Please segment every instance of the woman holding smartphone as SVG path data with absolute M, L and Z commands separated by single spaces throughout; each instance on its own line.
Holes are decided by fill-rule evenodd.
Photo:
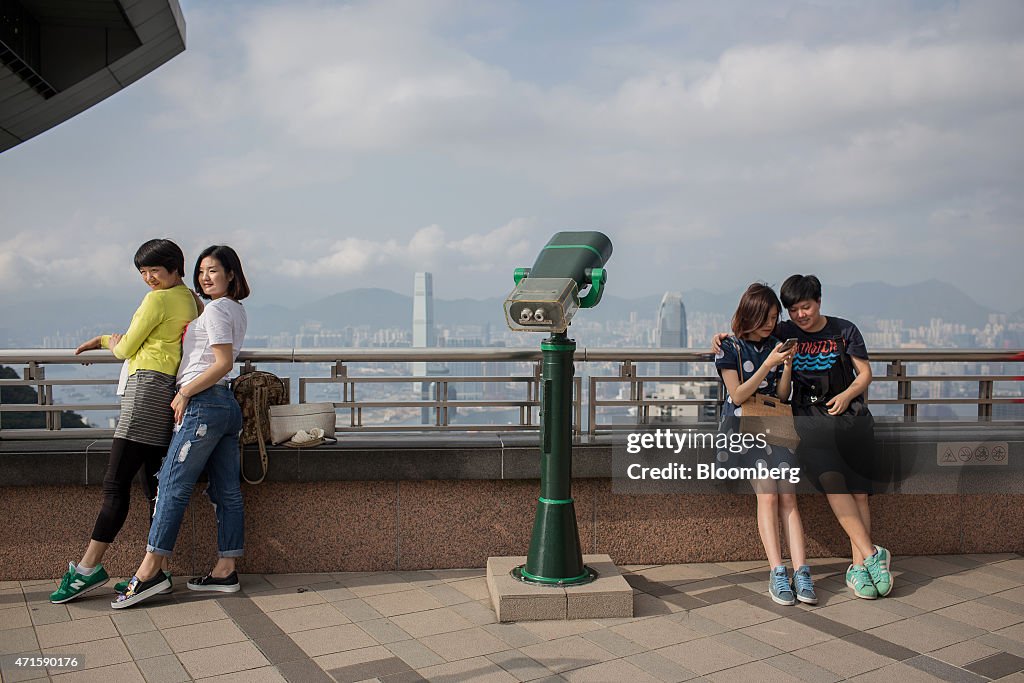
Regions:
M 716 369 L 726 387 L 727 394 L 723 409 L 722 432 L 737 432 L 744 402 L 757 393 L 788 399 L 790 394 L 795 340 L 780 341 L 773 335 L 782 307 L 777 295 L 767 284 L 753 283 L 745 291 L 732 318 L 733 336 L 724 338 L 715 358 Z M 758 530 L 770 566 L 769 595 L 777 604 L 790 605 L 800 602 L 816 604 L 817 600 L 809 567 L 806 563 L 804 533 L 793 484 L 767 479 L 751 481 L 757 497 L 757 516 Z M 763 448 L 756 445 L 736 455 L 722 450 L 717 456 L 720 466 L 788 468 L 796 463 L 793 451 L 780 446 L 767 445 Z M 779 528 L 781 520 L 795 571 L 791 580 L 782 558 Z

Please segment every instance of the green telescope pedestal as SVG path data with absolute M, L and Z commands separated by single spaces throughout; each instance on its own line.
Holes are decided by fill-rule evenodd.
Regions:
M 571 491 L 571 417 L 575 343 L 564 333 L 556 333 L 542 342 L 541 433 L 541 486 L 526 564 L 512 570 L 512 576 L 526 583 L 556 586 L 580 585 L 593 581 L 597 576 L 597 572 L 583 564 L 577 521 Z

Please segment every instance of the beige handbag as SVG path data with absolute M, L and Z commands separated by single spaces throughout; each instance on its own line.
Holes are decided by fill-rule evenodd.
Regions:
M 315 428 L 322 429 L 325 437 L 333 439 L 335 435 L 336 415 L 334 403 L 306 403 L 270 406 L 270 424 L 271 442 L 276 445 L 289 441 L 299 430 L 308 431 Z
M 763 434 L 767 443 L 795 450 L 801 441 L 795 427 L 791 405 L 776 397 L 758 393 L 754 394 L 741 404 L 742 411 L 739 426 L 740 433 Z M 737 339 L 737 350 L 740 369 L 743 365 L 742 346 Z M 744 380 L 741 369 L 739 373 L 741 384 Z

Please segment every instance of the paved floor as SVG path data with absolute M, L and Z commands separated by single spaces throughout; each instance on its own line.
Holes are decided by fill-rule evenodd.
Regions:
M 831 681 L 860 678 L 881 681 L 1024 681 L 1024 556 L 1004 554 L 896 558 L 896 588 L 888 598 L 872 601 L 852 599 L 843 582 L 844 562 L 835 559 L 815 561 L 819 606 L 776 606 L 764 594 L 767 572 L 760 562 L 625 567 L 635 593 L 634 619 L 497 624 L 491 611 L 482 569 L 410 572 L 245 576 L 241 593 L 228 596 L 191 594 L 179 578 L 174 593 L 121 612 L 110 610 L 107 588 L 66 605 L 50 605 L 46 599 L 55 581 L 0 582 L 0 651 L 4 681 L 47 679 L 47 670 L 14 667 L 12 655 L 80 656 L 82 671 L 50 671 L 53 681 L 291 681 L 295 682 L 420 681 L 599 681 L 636 683 L 704 679 L 722 681 Z

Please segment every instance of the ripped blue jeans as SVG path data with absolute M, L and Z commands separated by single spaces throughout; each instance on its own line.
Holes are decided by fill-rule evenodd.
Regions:
M 244 517 L 240 484 L 239 436 L 242 426 L 241 410 L 228 386 L 216 385 L 191 398 L 180 426 L 175 433 L 158 474 L 158 495 L 146 551 L 167 557 L 172 553 L 187 506 L 200 474 L 207 469 L 209 481 L 207 493 L 215 508 L 218 527 L 218 548 L 220 557 L 240 557 L 243 553 L 244 531 Z

